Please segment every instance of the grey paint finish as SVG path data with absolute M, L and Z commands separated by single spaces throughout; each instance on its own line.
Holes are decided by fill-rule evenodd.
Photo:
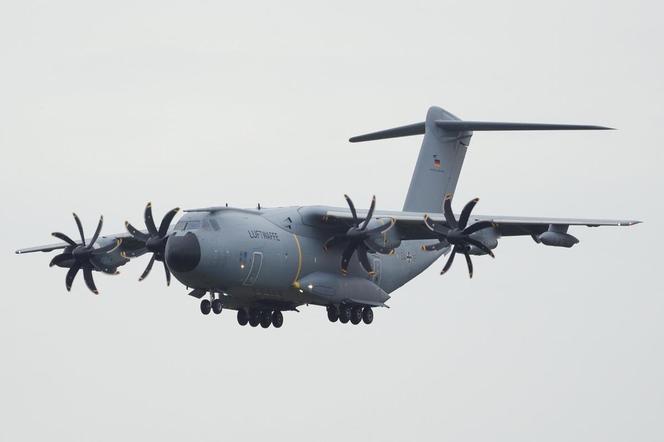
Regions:
M 425 123 L 425 132 L 418 158 L 403 208 L 404 211 L 437 213 L 442 212 L 442 206 L 445 195 L 454 193 L 472 133 L 446 130 L 436 126 L 436 120 L 459 120 L 456 116 L 438 107 L 431 107 L 428 111 Z
M 329 238 L 347 233 L 354 222 L 351 210 L 344 207 L 310 206 L 246 209 L 216 206 L 187 210 L 169 231 L 165 251 L 165 261 L 175 278 L 189 288 L 192 296 L 201 297 L 203 293 L 219 294 L 225 309 L 292 310 L 303 304 L 328 305 L 350 304 L 368 306 L 384 306 L 390 294 L 425 270 L 441 256 L 450 252 L 450 245 L 443 241 L 439 250 L 426 251 L 423 246 L 438 244 L 439 238 L 424 223 L 425 214 L 438 223 L 446 222 L 441 213 L 444 197 L 454 193 L 472 133 L 469 129 L 486 130 L 598 129 L 602 127 L 511 123 L 490 123 L 462 121 L 442 108 L 430 107 L 424 125 L 416 124 L 358 137 L 356 141 L 425 133 L 403 211 L 375 210 L 366 224 L 369 229 L 390 225 L 389 230 L 370 235 L 365 243 L 369 244 L 369 260 L 375 272 L 368 273 L 354 254 L 345 273 L 341 271 L 341 256 L 347 244 L 342 243 L 327 250 L 323 246 Z M 505 217 L 471 215 L 469 225 L 482 221 L 488 225 L 470 236 L 492 250 L 503 236 L 529 235 L 539 244 L 569 248 L 579 240 L 566 233 L 570 225 L 598 226 L 603 225 L 621 226 L 632 225 L 639 221 L 562 218 Z M 121 239 L 118 248 L 98 258 L 100 267 L 110 273 L 146 251 L 144 245 L 127 233 L 100 237 L 98 247 Z M 62 243 L 20 250 L 16 253 L 59 250 L 67 245 Z M 467 251 L 474 255 L 484 255 L 484 251 L 472 245 Z M 358 209 L 359 219 L 367 218 L 367 210 Z

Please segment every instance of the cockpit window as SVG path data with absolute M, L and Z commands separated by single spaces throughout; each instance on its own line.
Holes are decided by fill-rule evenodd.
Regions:
M 220 227 L 218 223 L 215 219 L 211 218 L 209 221 L 210 224 L 215 231 L 221 230 L 220 229 Z
M 184 221 L 180 221 L 175 225 L 174 230 L 179 231 L 184 230 L 185 228 L 186 222 Z
M 186 229 L 187 230 L 201 229 L 201 221 L 197 220 L 195 221 L 191 221 L 187 222 Z

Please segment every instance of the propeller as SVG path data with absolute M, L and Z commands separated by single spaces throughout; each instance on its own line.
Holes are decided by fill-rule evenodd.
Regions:
M 135 257 L 140 256 L 146 253 L 152 253 L 152 256 L 147 266 L 139 279 L 140 282 L 149 275 L 155 261 L 159 261 L 163 263 L 167 284 L 170 285 L 171 275 L 169 270 L 165 262 L 165 249 L 168 238 L 168 230 L 171 222 L 180 209 L 176 208 L 172 209 L 165 215 L 160 224 L 159 229 L 156 227 L 152 213 L 152 205 L 148 201 L 144 213 L 144 220 L 148 233 L 140 231 L 126 221 L 125 226 L 134 239 L 144 244 L 140 249 L 129 252 L 123 252 L 123 257 Z
M 109 253 L 117 248 L 121 244 L 121 239 L 116 239 L 114 242 L 102 247 L 94 248 L 94 245 L 99 237 L 103 223 L 103 216 L 101 216 L 94 234 L 87 245 L 86 242 L 81 221 L 77 215 L 73 212 L 73 216 L 77 225 L 81 240 L 80 244 L 76 242 L 68 236 L 59 232 L 52 233 L 52 235 L 68 244 L 61 254 L 55 256 L 48 265 L 52 267 L 56 265 L 70 267 L 66 275 L 65 282 L 67 291 L 70 291 L 74 280 L 79 270 L 83 270 L 84 279 L 87 287 L 95 294 L 99 294 L 93 279 L 92 270 L 105 271 L 97 266 L 94 261 L 94 257 L 104 254 Z
M 495 257 L 491 249 L 478 240 L 471 237 L 472 234 L 486 228 L 494 226 L 491 221 L 481 221 L 473 224 L 467 227 L 468 221 L 471 213 L 480 198 L 475 198 L 466 204 L 461 213 L 458 220 L 454 216 L 451 206 L 451 201 L 452 197 L 449 195 L 445 198 L 443 207 L 444 211 L 445 223 L 432 221 L 428 215 L 425 215 L 424 222 L 429 229 L 434 232 L 440 241 L 439 243 L 423 246 L 421 250 L 432 251 L 439 250 L 449 245 L 453 246 L 451 253 L 441 272 L 441 275 L 447 272 L 450 268 L 457 253 L 462 253 L 465 257 L 471 279 L 473 275 L 473 267 L 469 252 L 471 246 L 474 246 L 494 258 Z
M 347 273 L 348 266 L 353 254 L 357 252 L 358 259 L 362 266 L 371 276 L 374 272 L 368 257 L 368 251 L 376 251 L 387 254 L 392 252 L 392 249 L 382 247 L 371 240 L 371 236 L 385 232 L 394 225 L 394 219 L 389 223 L 370 229 L 366 229 L 372 218 L 376 203 L 376 197 L 373 197 L 369 210 L 365 219 L 363 220 L 358 219 L 357 213 L 354 204 L 348 195 L 344 195 L 352 214 L 353 222 L 351 226 L 346 233 L 332 236 L 324 243 L 323 247 L 325 251 L 335 246 L 343 243 L 347 244 L 342 253 L 341 270 L 344 274 Z

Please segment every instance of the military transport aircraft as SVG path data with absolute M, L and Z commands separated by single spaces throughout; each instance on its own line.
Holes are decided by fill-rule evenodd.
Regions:
M 375 196 L 368 210 L 357 210 L 351 198 L 345 196 L 348 208 L 313 206 L 243 209 L 225 206 L 190 209 L 171 227 L 172 221 L 180 209 L 169 210 L 157 227 L 149 202 L 144 211 L 145 231 L 126 222 L 127 233 L 101 236 L 102 216 L 92 237 L 86 239 L 80 219 L 74 214 L 80 240 L 58 232 L 53 234 L 61 243 L 17 250 L 18 253 L 62 251 L 51 260 L 50 265 L 68 268 L 65 281 L 68 292 L 77 274 L 82 271 L 85 284 L 94 294 L 98 293 L 92 272 L 115 274 L 120 266 L 144 254 L 151 256 L 139 281 L 147 277 L 156 261 L 162 263 L 168 285 L 172 275 L 190 290 L 189 295 L 201 299 L 200 312 L 220 314 L 223 309 L 236 310 L 239 325 L 282 327 L 284 311 L 296 311 L 303 303 L 326 307 L 329 321 L 356 324 L 373 322 L 373 307 L 385 307 L 391 293 L 422 272 L 442 255 L 449 254 L 441 274 L 449 270 L 457 255 L 463 255 L 469 274 L 473 275 L 472 254 L 493 256 L 500 237 L 528 235 L 538 244 L 557 247 L 571 247 L 579 241 L 567 231 L 570 226 L 630 226 L 639 221 L 625 220 L 485 216 L 472 214 L 477 199 L 468 202 L 457 216 L 452 211 L 452 199 L 473 131 L 554 130 L 597 130 L 610 128 L 598 126 L 465 121 L 438 107 L 428 109 L 426 121 L 351 138 L 350 142 L 357 142 L 423 134 L 424 138 L 402 211 L 376 210 Z

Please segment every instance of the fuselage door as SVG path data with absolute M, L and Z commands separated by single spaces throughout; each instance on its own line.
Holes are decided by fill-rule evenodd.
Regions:
M 262 266 L 263 254 L 262 252 L 252 252 L 252 260 L 250 269 L 248 274 L 243 283 L 244 286 L 252 286 L 256 281 L 259 275 Z

